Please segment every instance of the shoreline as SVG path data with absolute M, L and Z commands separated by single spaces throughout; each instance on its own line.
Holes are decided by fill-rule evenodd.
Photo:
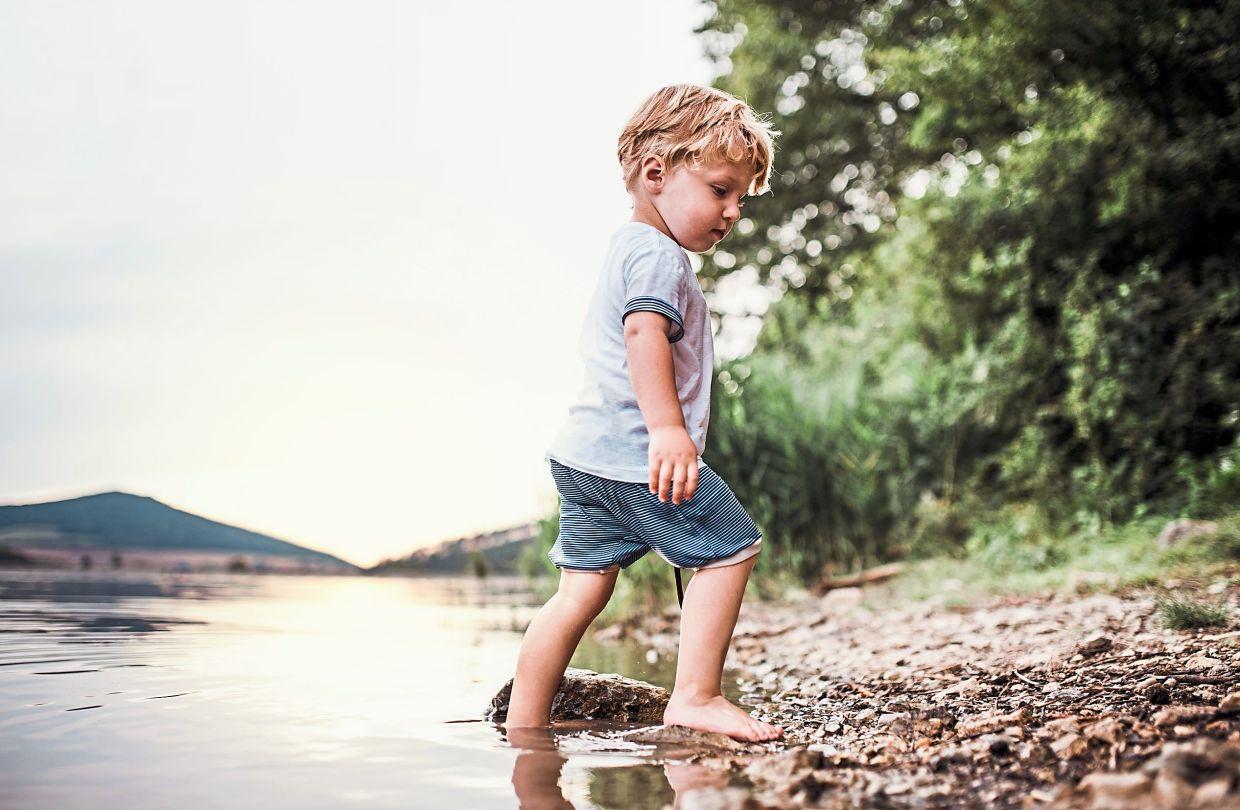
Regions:
M 884 806 L 955 807 L 971 803 L 992 807 L 1191 806 L 1240 806 L 1240 625 L 1234 608 L 1240 603 L 1240 581 L 1225 576 L 1207 589 L 1234 609 L 1226 626 L 1174 631 L 1161 626 L 1155 603 L 1158 587 L 1130 587 L 1111 592 L 990 595 L 961 604 L 901 598 L 898 582 L 843 588 L 779 603 L 747 602 L 742 609 L 729 657 L 743 674 L 744 704 L 763 720 L 784 726 L 787 750 L 771 756 L 703 757 L 703 764 L 740 772 L 754 784 L 753 799 L 771 807 L 848 807 L 876 803 Z M 676 610 L 600 630 L 599 639 L 629 638 L 663 653 L 675 653 L 679 614 Z M 1189 591 L 1196 584 L 1167 582 Z

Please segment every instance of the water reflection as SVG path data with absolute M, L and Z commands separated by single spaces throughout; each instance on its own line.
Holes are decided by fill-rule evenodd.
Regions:
M 0 804 L 7 809 L 124 806 L 131 809 L 255 805 L 277 808 L 341 806 L 507 808 L 517 806 L 660 808 L 674 803 L 692 774 L 675 755 L 655 750 L 601 750 L 585 736 L 602 728 L 565 726 L 513 741 L 480 718 L 489 700 L 512 674 L 523 630 L 539 603 L 519 580 L 425 579 L 87 572 L 0 571 Z M 636 677 L 670 687 L 675 661 L 655 658 L 634 645 L 606 646 L 587 638 L 571 665 Z
M 606 767 L 598 761 L 588 775 L 583 796 L 578 780 L 565 777 L 565 769 L 571 762 L 561 749 L 584 732 L 565 727 L 515 728 L 506 732 L 507 741 L 519 752 L 514 764 L 511 779 L 519 807 L 534 810 L 588 806 L 621 807 L 681 808 L 688 793 L 695 791 L 719 791 L 728 788 L 732 781 L 729 775 L 697 764 L 668 757 L 659 765 L 619 767 Z M 593 751 L 607 742 L 584 731 L 591 738 L 582 748 Z M 644 746 L 653 752 L 657 753 L 656 746 Z
M 528 727 L 511 729 L 507 734 L 508 743 L 520 750 L 514 763 L 511 780 L 521 808 L 573 808 L 572 804 L 564 797 L 559 785 L 561 774 L 568 758 L 561 755 L 555 742 L 553 732 L 547 728 Z

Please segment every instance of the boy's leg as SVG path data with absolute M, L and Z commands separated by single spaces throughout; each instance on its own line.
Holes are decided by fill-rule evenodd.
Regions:
M 549 725 L 551 704 L 569 662 L 585 630 L 606 605 L 614 589 L 618 571 L 600 573 L 562 569 L 559 589 L 536 614 L 526 631 L 519 656 L 511 694 L 505 727 L 536 726 Z
M 679 652 L 675 687 L 664 716 L 664 723 L 717 732 L 745 740 L 768 740 L 782 736 L 782 729 L 756 720 L 724 698 L 721 691 L 722 670 L 749 575 L 757 559 L 756 555 L 732 565 L 697 569 L 686 589 L 682 608 Z

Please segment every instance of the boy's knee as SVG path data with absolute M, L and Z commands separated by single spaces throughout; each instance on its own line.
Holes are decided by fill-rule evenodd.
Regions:
M 565 599 L 573 605 L 575 611 L 584 615 L 588 615 L 592 619 L 598 616 L 606 606 L 610 599 L 610 592 L 603 594 L 593 594 L 571 593 L 561 594 Z
M 574 575 L 572 583 L 563 582 L 560 591 L 561 596 L 573 604 L 577 611 L 595 617 L 607 606 L 613 591 L 616 578 L 616 572 L 584 572 Z

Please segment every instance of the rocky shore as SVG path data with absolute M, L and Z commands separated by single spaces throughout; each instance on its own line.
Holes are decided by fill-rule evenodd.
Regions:
M 731 661 L 744 673 L 745 702 L 760 718 L 785 727 L 785 745 L 726 752 L 703 750 L 699 764 L 742 775 L 755 786 L 748 796 L 699 796 L 703 807 L 1240 807 L 1240 624 L 1236 621 L 1240 584 L 1233 578 L 1207 587 L 1209 597 L 1232 607 L 1230 625 L 1194 630 L 1171 630 L 1160 623 L 1153 589 L 1087 594 L 995 597 L 966 606 L 898 603 L 891 585 L 845 588 L 785 605 L 747 603 L 738 624 Z M 628 637 L 662 653 L 675 653 L 679 615 L 675 612 L 603 629 L 601 639 Z

